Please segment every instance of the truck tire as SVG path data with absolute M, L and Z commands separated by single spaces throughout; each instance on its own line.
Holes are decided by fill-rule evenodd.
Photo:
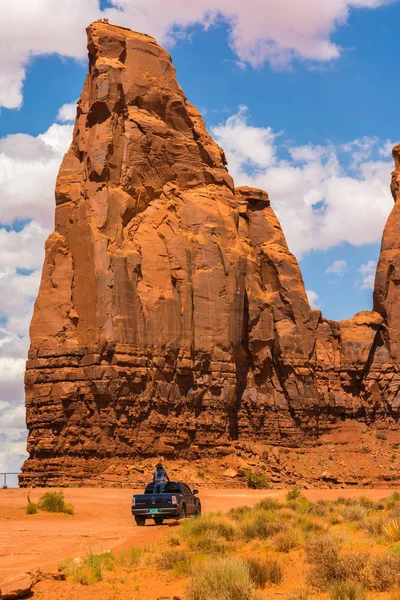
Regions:
M 187 515 L 186 510 L 186 506 L 184 505 L 182 505 L 179 515 L 179 519 L 185 519 Z
M 201 516 L 202 512 L 200 501 L 198 504 L 197 502 L 196 509 L 194 515 L 197 516 Z
M 137 516 L 135 517 L 136 525 L 139 526 L 145 526 L 146 519 L 144 518 L 146 517 Z
M 164 521 L 163 517 L 154 517 L 154 523 L 157 525 L 162 525 L 163 523 L 163 519 Z

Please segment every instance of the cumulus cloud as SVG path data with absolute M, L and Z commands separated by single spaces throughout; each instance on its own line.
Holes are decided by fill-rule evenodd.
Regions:
M 346 260 L 336 260 L 326 269 L 325 274 L 327 275 L 331 274 L 335 275 L 339 277 L 345 274 L 348 269 L 348 265 Z
M 74 122 L 76 117 L 77 105 L 77 101 L 72 103 L 67 103 L 61 106 L 57 114 L 57 120 L 63 123 Z
M 46 132 L 35 137 L 24 134 L 12 134 L 0 140 L 0 179 L 2 183 L 0 189 L 0 223 L 11 225 L 15 219 L 36 219 L 42 226 L 53 227 L 54 217 L 53 207 L 54 203 L 54 186 L 61 159 L 68 147 L 72 136 L 72 125 L 53 124 Z
M 360 289 L 369 290 L 373 290 L 374 286 L 375 276 L 377 264 L 376 261 L 370 260 L 366 263 L 361 265 L 359 269 L 359 273 L 361 274 L 361 280 L 357 281 L 357 285 Z
M 45 132 L 35 137 L 24 134 L 10 135 L 0 140 L 0 179 L 2 183 L 0 191 L 0 285 L 2 292 L 0 298 L 0 471 L 17 471 L 26 454 L 25 447 L 26 434 L 23 384 L 25 364 L 29 343 L 28 331 L 35 297 L 38 289 L 44 255 L 45 239 L 53 228 L 54 212 L 54 186 L 57 172 L 63 155 L 69 147 L 73 126 L 54 124 Z
M 329 142 L 323 146 L 306 145 L 302 146 L 287 145 L 283 131 L 278 135 L 268 128 L 253 127 L 244 107 L 240 107 L 238 113 L 212 129 L 213 135 L 224 148 L 228 161 L 228 167 L 235 180 L 236 185 L 248 185 L 264 189 L 269 193 L 272 205 L 280 220 L 291 249 L 300 259 L 313 250 L 325 250 L 346 242 L 356 246 L 380 241 L 384 224 L 393 205 L 389 187 L 393 165 L 392 160 L 383 160 L 379 153 L 381 145 L 377 138 L 365 138 L 337 146 Z M 361 162 L 360 154 L 366 162 Z
M 311 290 L 306 290 L 306 292 L 310 306 L 314 309 L 319 309 L 321 308 L 320 303 L 319 296 L 315 291 Z
M 330 39 L 338 26 L 346 24 L 351 9 L 375 9 L 396 0 L 330 0 L 326 3 L 319 0 L 308 0 L 307 4 L 294 0 L 246 0 L 198 0 L 194 2 L 179 0 L 110 0 L 110 7 L 101 13 L 99 0 L 70 0 L 64 3 L 53 0 L 42 0 L 36 3 L 29 0 L 0 0 L 0 13 L 6 16 L 6 25 L 3 29 L 0 44 L 0 106 L 17 109 L 22 103 L 23 82 L 29 62 L 36 56 L 54 53 L 78 59 L 84 59 L 86 55 L 84 27 L 101 16 L 108 16 L 112 22 L 154 35 L 160 42 L 172 44 L 177 37 L 182 37 L 188 27 L 198 24 L 207 28 L 221 21 L 227 23 L 229 31 L 229 43 L 241 63 L 258 67 L 267 62 L 278 68 L 287 67 L 294 59 L 304 59 L 310 61 L 329 61 L 340 57 L 341 48 Z

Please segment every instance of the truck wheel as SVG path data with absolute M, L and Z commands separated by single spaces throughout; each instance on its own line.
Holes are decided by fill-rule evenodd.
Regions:
M 179 519 L 185 519 L 187 515 L 186 510 L 186 509 L 185 505 L 182 505 L 179 515 Z
M 163 524 L 163 520 L 165 520 L 161 517 L 154 517 L 154 523 L 157 525 L 161 525 Z
M 201 505 L 199 502 L 196 506 L 196 509 L 194 515 L 197 516 L 201 516 L 202 512 Z
M 146 519 L 144 517 L 136 516 L 135 519 L 137 526 L 145 526 Z

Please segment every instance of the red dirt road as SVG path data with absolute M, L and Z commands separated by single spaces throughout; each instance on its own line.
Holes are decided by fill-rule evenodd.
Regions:
M 23 508 L 26 504 L 26 490 L 14 489 L 0 490 L 0 582 L 10 575 L 40 568 L 44 571 L 55 571 L 60 561 L 68 557 L 84 556 L 88 551 L 99 552 L 128 544 L 147 545 L 161 540 L 171 529 L 167 526 L 147 526 L 143 528 L 136 527 L 130 513 L 130 504 L 132 491 L 111 488 L 105 489 L 86 488 L 76 489 L 64 489 L 66 502 L 71 502 L 75 508 L 74 516 L 43 513 L 32 515 L 26 515 Z M 225 511 L 243 504 L 253 505 L 262 498 L 268 496 L 282 498 L 285 494 L 285 490 L 219 490 L 201 489 L 200 494 L 204 512 L 215 511 Z M 391 494 L 393 490 L 377 489 L 325 490 L 310 490 L 303 492 L 310 500 L 325 499 L 334 499 L 339 496 L 353 497 L 366 496 L 375 501 Z M 37 489 L 30 493 L 32 501 L 37 501 L 43 490 Z

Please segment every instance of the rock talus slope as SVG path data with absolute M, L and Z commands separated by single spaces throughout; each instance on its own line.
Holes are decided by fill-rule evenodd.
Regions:
M 61 165 L 57 181 L 55 230 L 47 241 L 42 279 L 31 325 L 31 344 L 26 373 L 26 397 L 29 459 L 25 462 L 20 484 L 59 483 L 79 473 L 100 472 L 106 462 L 158 455 L 189 458 L 230 454 L 239 440 L 291 445 L 316 436 L 341 419 L 396 419 L 396 385 L 400 320 L 398 297 L 399 220 L 397 203 L 385 231 L 375 293 L 375 311 L 359 313 L 352 319 L 340 323 L 327 321 L 308 304 L 301 273 L 265 192 L 245 187 L 235 188 L 222 150 L 207 133 L 202 117 L 180 89 L 169 54 L 148 36 L 101 22 L 88 27 L 89 72 L 78 107 L 72 144 Z M 398 171 L 392 185 L 396 197 Z

